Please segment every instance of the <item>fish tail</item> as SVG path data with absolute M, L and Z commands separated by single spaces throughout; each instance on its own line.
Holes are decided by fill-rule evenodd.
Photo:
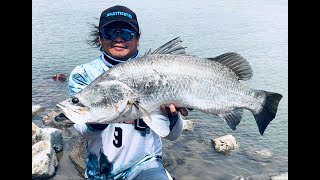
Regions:
M 264 132 L 269 123 L 275 118 L 278 107 L 278 105 L 282 97 L 282 95 L 278 93 L 269 92 L 265 91 L 259 91 L 262 92 L 266 95 L 266 97 L 262 105 L 262 107 L 263 107 L 261 111 L 257 113 L 254 113 L 254 115 L 257 125 L 259 129 L 260 134 L 263 135 Z

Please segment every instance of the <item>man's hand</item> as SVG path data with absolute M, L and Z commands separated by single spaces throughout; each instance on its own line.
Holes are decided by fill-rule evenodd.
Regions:
M 187 116 L 188 114 L 188 110 L 186 108 L 182 107 L 177 107 L 173 104 L 168 105 L 170 106 L 161 105 L 160 107 L 161 111 L 167 114 L 171 113 L 172 116 L 176 116 L 179 114 L 176 112 L 180 112 L 183 116 Z

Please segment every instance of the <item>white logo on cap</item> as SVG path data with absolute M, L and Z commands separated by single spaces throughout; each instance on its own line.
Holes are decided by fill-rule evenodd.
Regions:
M 132 19 L 132 15 L 128 13 L 120 11 L 115 11 L 117 12 L 113 12 L 107 13 L 106 17 L 113 16 L 117 16 L 121 15 L 129 18 Z

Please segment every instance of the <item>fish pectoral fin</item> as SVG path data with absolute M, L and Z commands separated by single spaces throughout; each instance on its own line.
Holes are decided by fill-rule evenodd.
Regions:
M 167 115 L 162 113 L 158 111 L 154 111 L 156 112 L 151 112 L 150 115 L 152 119 L 152 122 L 146 122 L 147 125 L 157 134 L 161 137 L 165 137 L 169 135 L 170 131 L 170 122 Z
M 120 112 L 122 113 L 119 113 L 119 116 L 126 116 L 124 115 L 132 110 L 132 103 L 129 102 L 131 101 L 127 101 L 126 106 L 125 104 L 125 108 L 122 108 L 124 109 Z
M 167 116 L 168 115 L 166 115 L 159 111 L 153 111 L 150 113 L 149 113 L 142 107 L 139 104 L 135 103 L 134 104 L 139 110 L 143 112 L 144 116 L 142 118 L 147 125 L 157 134 L 161 137 L 167 137 L 170 132 L 170 122 Z
M 218 116 L 226 121 L 226 122 L 232 130 L 235 130 L 237 125 L 239 124 L 242 118 L 243 110 L 244 109 L 235 109 L 235 110 L 225 113 L 222 114 L 218 114 Z
M 141 111 L 144 115 L 144 120 L 147 124 L 147 122 L 150 123 L 152 122 L 152 119 L 150 114 L 141 106 L 136 102 L 133 102 L 133 106 L 134 104 L 140 112 Z

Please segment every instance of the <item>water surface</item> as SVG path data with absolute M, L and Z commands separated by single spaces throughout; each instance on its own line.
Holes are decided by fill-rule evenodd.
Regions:
M 112 5 L 121 4 L 128 6 L 137 13 L 142 35 L 139 49 L 144 52 L 150 48 L 154 49 L 175 37 L 180 36 L 188 54 L 204 57 L 213 57 L 231 51 L 239 53 L 249 61 L 254 72 L 253 78 L 245 83 L 254 88 L 280 93 L 284 96 L 279 105 L 277 116 L 268 126 L 263 136 L 260 135 L 252 114 L 245 111 L 243 118 L 236 131 L 232 131 L 223 120 L 193 110 L 186 119 L 193 120 L 196 124 L 194 130 L 185 132 L 174 142 L 163 142 L 168 148 L 163 151 L 176 159 L 176 163 L 168 167 L 170 173 L 179 179 L 231 179 L 237 176 L 247 176 L 256 174 L 288 171 L 288 2 L 284 0 L 264 0 L 260 1 L 248 0 L 241 1 L 231 0 L 208 0 L 194 1 L 188 0 L 130 1 L 66 0 L 62 1 L 46 0 L 33 0 L 32 5 L 32 104 L 38 104 L 46 108 L 46 112 L 33 121 L 40 125 L 40 121 L 43 115 L 52 110 L 57 110 L 54 104 L 68 97 L 67 84 L 54 81 L 49 77 L 57 73 L 63 73 L 68 76 L 76 65 L 93 60 L 101 54 L 98 50 L 87 45 L 85 41 L 89 34 L 89 22 L 99 23 L 96 19 L 104 9 Z M 60 163 L 56 175 L 53 179 L 82 179 L 68 157 L 70 146 L 75 137 L 66 135 L 64 151 L 61 155 Z M 216 153 L 211 143 L 211 139 L 227 134 L 232 134 L 240 145 L 239 149 L 227 156 Z M 265 148 L 273 153 L 272 157 L 267 159 L 257 158 L 254 152 Z

